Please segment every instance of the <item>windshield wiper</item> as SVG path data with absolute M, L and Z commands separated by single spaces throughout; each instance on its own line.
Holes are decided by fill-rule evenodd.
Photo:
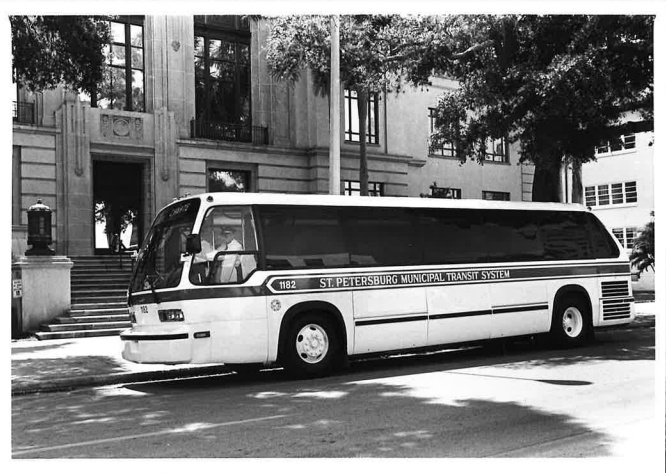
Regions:
M 151 275 L 147 274 L 144 279 L 144 281 L 147 281 L 151 290 L 153 296 L 153 300 L 155 304 L 159 304 L 160 302 L 157 294 L 155 290 L 155 286 L 154 284 L 162 277 L 158 274 L 156 273 Z M 154 281 L 150 279 L 154 277 Z

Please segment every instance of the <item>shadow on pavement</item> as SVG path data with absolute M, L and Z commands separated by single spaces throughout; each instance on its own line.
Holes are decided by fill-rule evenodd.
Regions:
M 391 384 L 379 380 L 352 382 L 353 376 L 340 376 L 303 383 L 280 380 L 279 372 L 269 371 L 257 376 L 257 382 L 239 385 L 231 393 L 207 383 L 169 383 L 169 390 L 161 383 L 129 386 L 125 389 L 53 394 L 51 406 L 33 397 L 21 399 L 13 409 L 12 454 L 14 458 L 156 458 L 205 457 L 225 458 L 322 457 L 329 458 L 352 457 L 517 457 L 608 456 L 614 439 L 573 417 L 550 410 L 512 401 L 488 399 L 478 395 L 450 396 L 451 386 L 436 380 L 423 390 L 407 384 Z M 250 424 L 242 424 L 252 418 L 261 420 Z M 546 387 L 545 389 L 572 389 L 568 387 Z M 225 377 L 234 384 L 232 375 Z
M 60 380 L 82 376 L 92 376 L 101 373 L 119 373 L 125 371 L 115 358 L 103 356 L 72 356 L 74 357 L 56 358 L 37 358 L 12 360 L 11 365 L 11 369 L 12 379 L 37 379 L 43 382 L 47 380 Z
M 12 400 L 12 455 L 21 458 L 262 457 L 516 457 L 613 456 L 615 440 L 581 413 L 575 418 L 567 413 L 570 406 L 553 404 L 568 401 L 573 393 L 595 388 L 587 379 L 560 379 L 545 375 L 529 377 L 527 367 L 554 367 L 610 360 L 654 360 L 654 330 L 648 326 L 630 330 L 599 331 L 596 341 L 589 346 L 567 350 L 548 350 L 529 342 L 491 345 L 474 349 L 354 361 L 348 370 L 326 378 L 303 381 L 288 380 L 281 369 L 265 370 L 253 375 L 240 376 L 231 374 L 179 380 L 128 384 L 123 386 L 54 393 L 44 396 L 27 396 Z M 518 383 L 521 402 L 508 390 L 490 391 L 489 383 Z M 510 370 L 486 374 L 457 371 L 465 368 L 499 366 Z M 91 362 L 107 365 L 111 360 L 100 356 Z M 61 369 L 72 373 L 77 369 L 64 361 Z M 244 424 L 249 419 L 259 419 L 255 424 Z

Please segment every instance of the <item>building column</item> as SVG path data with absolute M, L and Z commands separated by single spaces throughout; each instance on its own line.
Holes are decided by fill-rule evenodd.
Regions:
M 90 151 L 90 139 L 88 127 L 90 120 L 90 106 L 72 95 L 66 97 L 61 107 L 56 112 L 56 129 L 60 130 L 56 137 L 57 208 L 58 214 L 56 227 L 57 231 L 57 241 L 56 252 L 62 254 L 73 254 L 90 255 L 94 253 L 93 240 L 94 223 L 92 195 L 92 169 Z

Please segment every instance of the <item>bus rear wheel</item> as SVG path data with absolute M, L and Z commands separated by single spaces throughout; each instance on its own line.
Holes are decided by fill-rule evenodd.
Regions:
M 311 313 L 300 317 L 290 324 L 285 335 L 282 353 L 282 360 L 285 370 L 292 376 L 302 378 L 312 378 L 327 375 L 334 369 L 340 358 L 340 341 L 335 327 L 330 318 L 318 313 Z
M 592 338 L 593 330 L 591 320 L 591 316 L 588 305 L 583 297 L 577 296 L 564 299 L 557 303 L 554 310 L 550 333 L 551 341 L 557 346 L 566 347 L 579 346 Z

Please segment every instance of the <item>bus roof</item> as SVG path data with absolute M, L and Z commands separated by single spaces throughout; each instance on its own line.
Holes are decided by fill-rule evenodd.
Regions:
M 189 198 L 199 197 L 204 202 L 208 202 L 214 205 L 226 204 L 231 205 L 260 205 L 264 204 L 281 205 L 301 205 L 355 207 L 393 207 L 416 208 L 452 208 L 473 209 L 538 210 L 587 211 L 586 207 L 580 204 L 546 203 L 536 202 L 498 201 L 475 199 L 445 199 L 410 197 L 380 197 L 358 196 L 339 196 L 323 194 L 300 194 L 256 193 L 219 192 L 184 196 L 178 199 L 174 199 L 174 203 Z

